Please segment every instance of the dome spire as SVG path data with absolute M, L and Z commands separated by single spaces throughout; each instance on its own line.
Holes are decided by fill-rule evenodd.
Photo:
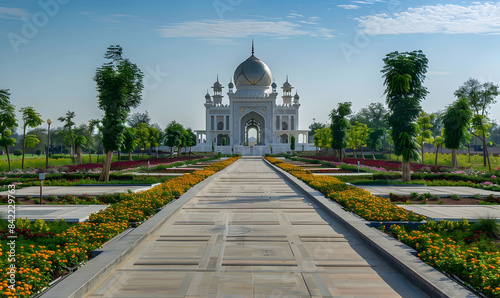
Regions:
M 254 54 L 254 41 L 252 38 L 252 50 L 251 53 L 253 57 Z

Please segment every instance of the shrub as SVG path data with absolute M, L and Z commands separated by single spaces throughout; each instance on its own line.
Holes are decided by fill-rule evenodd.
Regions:
M 479 219 L 479 221 L 471 225 L 471 230 L 474 231 L 480 231 L 485 232 L 488 237 L 495 239 L 493 238 L 499 238 L 500 236 L 500 227 L 496 220 L 492 218 L 489 218 L 485 219 Z
M 34 203 L 35 204 L 40 204 L 40 198 L 37 198 L 33 199 Z
M 13 153 L 15 156 L 21 156 L 22 154 L 22 150 L 20 149 L 15 149 Z
M 51 202 L 57 200 L 57 196 L 53 195 L 50 195 L 46 197 L 46 201 L 47 200 Z
M 461 199 L 460 195 L 456 194 L 452 194 L 451 193 L 450 198 L 457 201 L 461 200 Z
M 43 150 L 39 148 L 35 150 L 35 154 L 39 156 L 42 154 Z

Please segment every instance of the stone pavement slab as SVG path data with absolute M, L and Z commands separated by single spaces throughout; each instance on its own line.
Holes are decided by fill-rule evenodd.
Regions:
M 143 186 L 131 185 L 94 185 L 92 186 L 43 186 L 42 195 L 44 197 L 51 195 L 55 195 L 58 196 L 70 194 L 71 195 L 85 195 L 94 196 L 103 194 L 116 193 L 127 193 L 129 190 L 135 193 L 136 192 L 143 191 L 149 189 L 155 185 L 150 186 L 142 185 Z M 16 189 L 14 196 L 17 197 L 23 197 L 27 196 L 36 197 L 40 197 L 40 186 L 31 186 L 29 187 L 24 187 L 20 189 Z M 2 192 L 0 192 L 0 196 L 6 197 L 8 194 L 7 190 Z
M 370 192 L 372 195 L 380 197 L 389 197 L 389 193 L 393 193 L 401 196 L 405 195 L 409 196 L 411 192 L 416 192 L 420 194 L 425 193 L 430 193 L 439 197 L 448 197 L 452 194 L 457 194 L 463 197 L 473 197 L 474 195 L 478 195 L 482 197 L 486 197 L 492 194 L 497 197 L 500 196 L 500 192 L 486 190 L 477 188 L 458 186 L 434 186 L 412 185 L 391 186 L 387 185 L 381 186 L 364 186 L 360 185 L 355 187 L 362 188 Z
M 30 220 L 41 219 L 47 221 L 51 221 L 64 219 L 67 222 L 81 222 L 86 221 L 91 213 L 95 213 L 106 208 L 110 205 L 43 205 L 39 206 L 33 205 L 15 205 L 15 210 L 16 218 L 26 218 Z M 0 205 L 0 217 L 6 220 L 8 211 L 8 205 Z
M 463 219 L 473 222 L 482 219 L 493 218 L 500 222 L 500 205 L 398 205 L 401 207 L 409 211 L 413 211 L 414 213 L 423 215 L 430 219 L 438 221 L 440 220 L 459 221 Z
M 47 292 L 43 297 L 82 297 L 85 290 L 86 297 L 333 297 L 427 297 L 413 282 L 402 275 L 341 223 L 322 208 L 323 204 L 283 177 L 260 158 L 242 158 L 216 176 L 175 211 L 167 215 L 163 210 L 137 229 L 141 234 L 151 220 L 159 222 L 146 238 L 124 257 L 117 257 L 115 266 L 106 268 L 106 273 L 95 279 L 96 283 L 86 285 L 86 278 L 92 275 L 85 266 Z M 418 266 L 424 266 L 429 279 L 435 278 L 436 273 L 450 289 L 459 286 L 420 261 Z M 376 230 L 368 228 L 361 220 L 344 212 L 348 218 L 370 233 L 373 238 L 383 237 Z M 92 267 L 99 267 L 99 256 L 118 251 L 113 245 L 104 250 L 102 254 L 89 262 Z M 452 292 L 455 297 L 467 297 L 470 293 L 461 288 Z M 115 244 L 129 243 L 128 238 L 139 236 L 132 231 Z M 66 290 L 83 284 L 77 295 Z M 160 216 L 169 216 L 163 222 Z M 405 256 L 415 257 L 406 252 Z

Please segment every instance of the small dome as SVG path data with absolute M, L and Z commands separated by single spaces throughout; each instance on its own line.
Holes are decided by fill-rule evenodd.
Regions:
M 222 85 L 219 81 L 218 78 L 217 80 L 214 84 L 213 87 L 222 87 Z
M 288 81 L 288 75 L 286 81 L 283 85 L 283 87 L 288 88 L 288 87 L 292 87 L 292 86 Z
M 211 97 L 208 92 L 207 92 L 205 96 L 205 97 L 207 101 L 212 99 L 211 98 Z
M 295 95 L 294 94 L 294 99 L 298 100 L 300 97 L 297 93 L 297 91 Z
M 236 69 L 234 73 L 234 79 L 237 90 L 246 85 L 255 86 L 270 87 L 272 80 L 272 75 L 270 70 L 267 65 L 252 54 L 251 56 L 239 65 Z
M 277 89 L 277 85 L 274 81 L 271 85 L 271 87 L 275 89 L 276 87 Z
M 233 85 L 232 80 L 228 85 L 229 88 L 234 88 L 234 83 Z

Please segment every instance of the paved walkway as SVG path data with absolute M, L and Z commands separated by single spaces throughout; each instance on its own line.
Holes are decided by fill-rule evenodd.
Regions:
M 148 240 L 140 249 L 120 266 L 116 271 L 87 297 L 219 297 L 228 296 L 241 297 L 288 296 L 299 297 L 322 296 L 335 296 L 426 297 L 417 288 L 398 274 L 339 224 L 326 215 L 315 203 L 306 198 L 295 188 L 288 184 L 260 159 L 246 159 L 241 159 L 200 192 L 154 234 Z
M 425 193 L 430 193 L 439 197 L 448 197 L 452 194 L 457 194 L 463 197 L 473 197 L 474 195 L 478 195 L 482 197 L 486 197 L 492 194 L 497 197 L 500 197 L 500 192 L 492 191 L 476 188 L 471 187 L 455 186 L 425 186 L 415 185 L 387 186 L 389 185 L 381 186 L 361 186 L 355 186 L 361 188 L 362 188 L 370 192 L 372 195 L 380 197 L 389 197 L 389 193 L 393 193 L 401 196 L 405 195 L 409 196 L 411 192 L 416 192 L 420 194 Z
M 339 206 L 294 178 L 285 179 L 260 158 L 242 158 L 223 171 L 207 179 L 167 206 L 145 223 L 102 250 L 101 254 L 42 296 L 47 298 L 72 297 L 309 297 L 427 297 L 413 282 L 430 283 L 433 293 L 441 292 L 454 297 L 472 297 L 470 293 L 416 258 L 400 243 L 374 229 L 366 227 L 365 222 L 342 210 Z M 411 282 L 394 269 L 391 265 L 411 269 Z M 385 252 L 383 261 L 372 249 Z M 297 186 L 307 190 L 307 194 Z M 386 264 L 385 258 L 392 261 Z
M 64 219 L 67 222 L 82 222 L 88 220 L 90 214 L 95 213 L 101 210 L 106 209 L 109 205 L 44 205 L 16 205 L 15 208 L 17 218 L 26 218 L 30 220 L 41 219 L 48 221 L 60 220 Z M 8 205 L 0 205 L 0 217 L 4 219 L 8 218 Z
M 55 195 L 58 196 L 70 194 L 73 195 L 84 195 L 95 196 L 103 194 L 116 193 L 127 193 L 129 190 L 133 192 L 137 192 L 149 189 L 152 187 L 143 185 L 142 186 L 122 185 L 93 185 L 91 186 L 43 186 L 42 195 L 44 197 L 51 195 Z M 27 196 L 36 197 L 40 197 L 40 186 L 31 186 L 29 187 L 25 187 L 20 189 L 16 189 L 14 196 L 17 197 L 23 197 Z M 0 192 L 0 196 L 6 197 L 8 194 L 7 190 L 2 192 Z

